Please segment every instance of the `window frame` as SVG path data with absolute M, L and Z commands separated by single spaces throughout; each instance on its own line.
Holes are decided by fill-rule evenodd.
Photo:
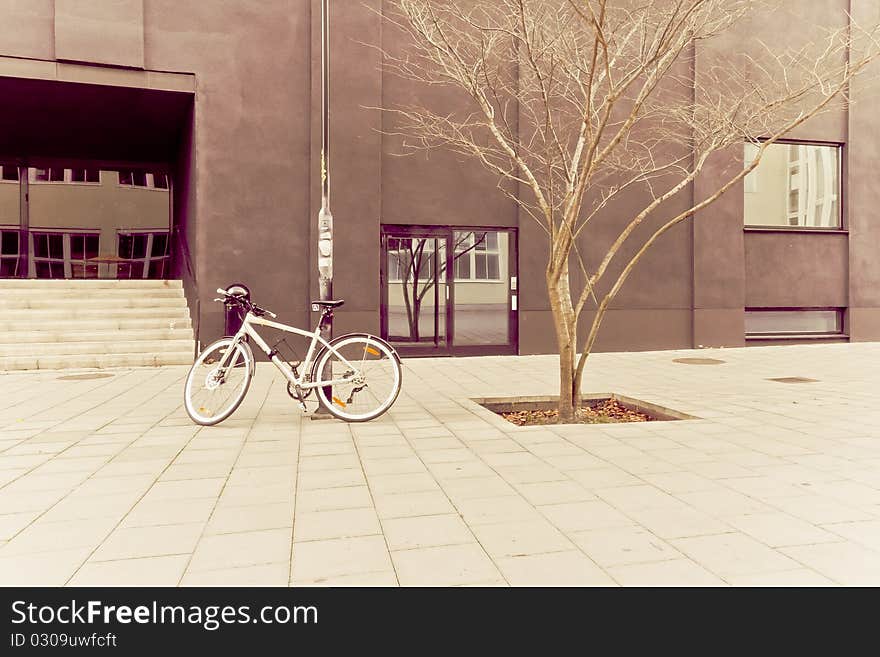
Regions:
M 27 171 L 28 184 L 33 185 L 68 185 L 91 186 L 101 186 L 101 169 L 93 167 L 71 167 L 43 166 L 28 166 Z M 74 169 L 80 169 L 84 170 L 93 169 L 97 170 L 98 174 L 98 181 L 76 181 L 72 180 L 72 173 Z M 36 173 L 37 169 L 63 169 L 63 180 L 37 180 Z
M 456 233 L 468 233 L 474 236 L 478 231 L 487 234 L 494 233 L 499 237 L 495 248 L 488 248 L 488 239 L 485 243 L 486 249 L 479 249 L 468 242 L 465 246 L 467 252 L 461 255 L 467 256 L 469 260 L 469 277 L 459 277 L 457 263 L 460 258 L 453 253 L 453 278 L 455 282 L 499 284 L 506 282 L 501 273 L 501 256 L 502 250 L 500 237 L 502 230 L 467 230 L 453 229 L 453 244 L 455 244 Z M 481 278 L 476 275 L 476 257 L 478 253 L 487 257 L 486 271 L 488 276 L 488 258 L 493 255 L 497 261 L 498 278 Z
M 789 146 L 814 146 L 835 148 L 838 154 L 837 169 L 838 192 L 837 197 L 837 226 L 795 226 L 783 224 L 746 224 L 745 210 L 743 207 L 743 228 L 745 232 L 789 232 L 835 234 L 848 234 L 847 208 L 846 169 L 847 144 L 842 142 L 802 139 L 779 139 L 772 145 Z M 767 138 L 762 138 L 757 141 L 761 143 L 767 142 Z M 753 142 L 745 141 L 743 147 Z M 746 194 L 744 181 L 743 197 Z M 745 158 L 743 154 L 743 166 L 745 166 Z M 786 198 L 786 209 L 789 203 Z M 783 191 L 787 195 L 789 190 Z M 756 173 L 757 169 L 750 174 Z
M 170 174 L 163 171 L 155 170 L 133 169 L 117 169 L 117 187 L 127 189 L 150 190 L 164 192 L 171 192 L 171 178 Z M 140 185 L 133 183 L 122 183 L 122 173 L 139 174 L 144 174 L 145 185 Z M 164 176 L 165 182 L 165 187 L 157 186 L 155 183 L 156 176 Z
M 20 169 L 18 165 L 4 164 L 0 164 L 0 183 L 14 184 L 18 185 L 21 181 L 21 174 Z M 4 169 L 15 169 L 17 178 L 13 180 L 11 179 L 4 178 L 2 174 Z
M 423 253 L 432 255 L 422 262 L 427 263 L 427 277 L 419 276 L 420 283 L 431 280 L 433 272 L 434 262 L 433 254 L 436 252 L 433 248 L 429 249 L 425 248 Z M 432 240 L 437 238 L 407 237 L 392 237 L 400 243 L 409 240 L 411 244 L 420 239 Z M 394 283 L 403 284 L 404 280 L 399 277 L 400 269 L 396 273 L 397 277 L 392 277 L 390 270 L 387 278 L 389 283 Z M 402 249 L 398 248 L 393 251 L 400 253 Z M 390 248 L 387 252 L 389 255 L 393 252 Z M 411 283 L 413 279 L 408 279 L 406 283 Z
M 14 261 L 13 272 L 12 276 L 0 277 L 1 278 L 20 278 L 19 269 L 21 265 L 21 232 L 20 227 L 12 225 L 4 225 L 0 227 L 0 242 L 2 242 L 2 233 L 15 233 L 17 236 L 17 254 L 4 254 L 0 247 L 0 262 L 5 260 Z
M 758 341 L 775 340 L 773 341 L 816 339 L 848 339 L 847 320 L 847 308 L 831 306 L 815 307 L 744 307 L 744 334 L 746 341 Z M 800 313 L 807 312 L 836 312 L 838 321 L 839 331 L 782 331 L 748 332 L 745 328 L 745 317 L 751 312 Z
M 116 236 L 115 254 L 122 260 L 116 265 L 115 278 L 120 280 L 119 267 L 124 264 L 129 266 L 129 275 L 121 280 L 139 280 L 131 277 L 131 267 L 132 263 L 141 263 L 143 267 L 142 280 L 156 280 L 149 275 L 153 270 L 155 263 L 162 262 L 162 272 L 158 280 L 162 280 L 166 276 L 170 261 L 171 231 L 159 229 L 117 229 Z M 136 236 L 139 235 L 147 235 L 144 257 L 127 257 L 119 256 L 120 240 L 121 236 Z M 155 235 L 166 235 L 165 253 L 160 256 L 152 256 L 152 248 Z
M 28 231 L 28 261 L 29 276 L 48 280 L 56 277 L 52 276 L 47 279 L 36 275 L 38 263 L 48 263 L 51 271 L 52 265 L 62 264 L 62 279 L 99 279 L 99 262 L 89 265 L 87 259 L 73 259 L 71 253 L 71 236 L 98 237 L 98 256 L 100 256 L 100 245 L 101 233 L 100 229 L 83 229 L 61 230 L 54 228 L 33 228 Z M 36 256 L 35 237 L 42 235 L 60 235 L 62 239 L 62 254 L 60 258 L 51 256 L 51 251 L 49 256 Z M 74 265 L 82 266 L 84 271 L 89 267 L 94 267 L 95 276 L 74 277 L 72 273 Z

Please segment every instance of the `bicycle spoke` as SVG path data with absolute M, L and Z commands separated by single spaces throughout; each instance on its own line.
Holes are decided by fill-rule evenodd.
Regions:
M 188 375 L 185 393 L 186 397 L 187 411 L 195 421 L 204 424 L 213 424 L 223 419 L 237 407 L 247 390 L 250 380 L 250 363 L 243 347 L 237 347 L 222 372 L 219 367 L 230 345 L 228 340 L 210 346 L 198 359 Z
M 353 338 L 333 347 L 338 353 L 331 353 L 328 359 L 333 380 L 338 382 L 332 385 L 333 394 L 329 402 L 340 416 L 346 419 L 362 419 L 372 417 L 386 409 L 395 398 L 399 389 L 399 375 L 396 362 L 387 350 L 367 339 Z

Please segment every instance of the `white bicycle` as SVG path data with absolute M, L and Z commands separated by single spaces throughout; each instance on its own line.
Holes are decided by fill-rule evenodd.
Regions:
M 214 299 L 245 311 L 242 326 L 235 336 L 224 337 L 208 346 L 197 358 L 186 379 L 184 395 L 186 411 L 195 423 L 208 426 L 217 424 L 230 416 L 244 399 L 255 371 L 255 362 L 252 350 L 245 338 L 249 336 L 288 380 L 288 392 L 306 412 L 306 400 L 314 392 L 321 405 L 333 416 L 349 422 L 364 422 L 380 416 L 392 406 L 401 391 L 402 371 L 399 355 L 387 342 L 371 334 L 357 333 L 343 335 L 328 342 L 319 335 L 335 309 L 343 305 L 343 301 L 312 301 L 312 310 L 321 312 L 319 324 L 312 333 L 264 318 L 277 315 L 250 302 L 245 296 L 217 289 L 222 298 Z M 256 331 L 255 326 L 264 326 L 310 338 L 308 351 L 302 363 L 286 362 Z

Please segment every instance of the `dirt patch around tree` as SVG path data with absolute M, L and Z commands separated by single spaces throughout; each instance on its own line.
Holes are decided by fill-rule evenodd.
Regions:
M 689 415 L 654 404 L 614 393 L 584 395 L 576 419 L 564 424 L 607 424 L 698 419 Z M 558 397 L 519 397 L 517 398 L 492 398 L 471 400 L 508 422 L 517 426 L 535 426 L 559 424 L 557 407 Z
M 627 408 L 614 399 L 608 399 L 591 405 L 582 407 L 578 410 L 576 423 L 583 424 L 598 424 L 628 422 L 647 422 L 655 419 L 645 413 Z M 558 410 L 554 408 L 545 410 L 520 410 L 500 413 L 500 415 L 510 422 L 518 426 L 526 426 L 558 424 Z

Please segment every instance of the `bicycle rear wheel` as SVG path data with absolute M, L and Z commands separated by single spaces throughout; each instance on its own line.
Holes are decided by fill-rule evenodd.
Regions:
M 402 383 L 402 369 L 396 354 L 385 342 L 368 334 L 349 336 L 343 336 L 331 342 L 333 350 L 327 349 L 320 358 L 315 369 L 316 379 L 339 381 L 332 385 L 332 394 L 328 397 L 327 387 L 316 388 L 319 400 L 330 413 L 340 419 L 351 422 L 362 422 L 374 419 L 388 410 L 398 397 Z
M 244 343 L 233 344 L 233 338 L 224 338 L 209 345 L 196 360 L 187 376 L 184 393 L 184 406 L 191 419 L 198 424 L 205 426 L 215 425 L 229 417 L 239 406 L 248 390 L 253 371 L 254 361 L 250 347 Z M 234 350 L 223 369 L 218 366 L 230 347 Z

